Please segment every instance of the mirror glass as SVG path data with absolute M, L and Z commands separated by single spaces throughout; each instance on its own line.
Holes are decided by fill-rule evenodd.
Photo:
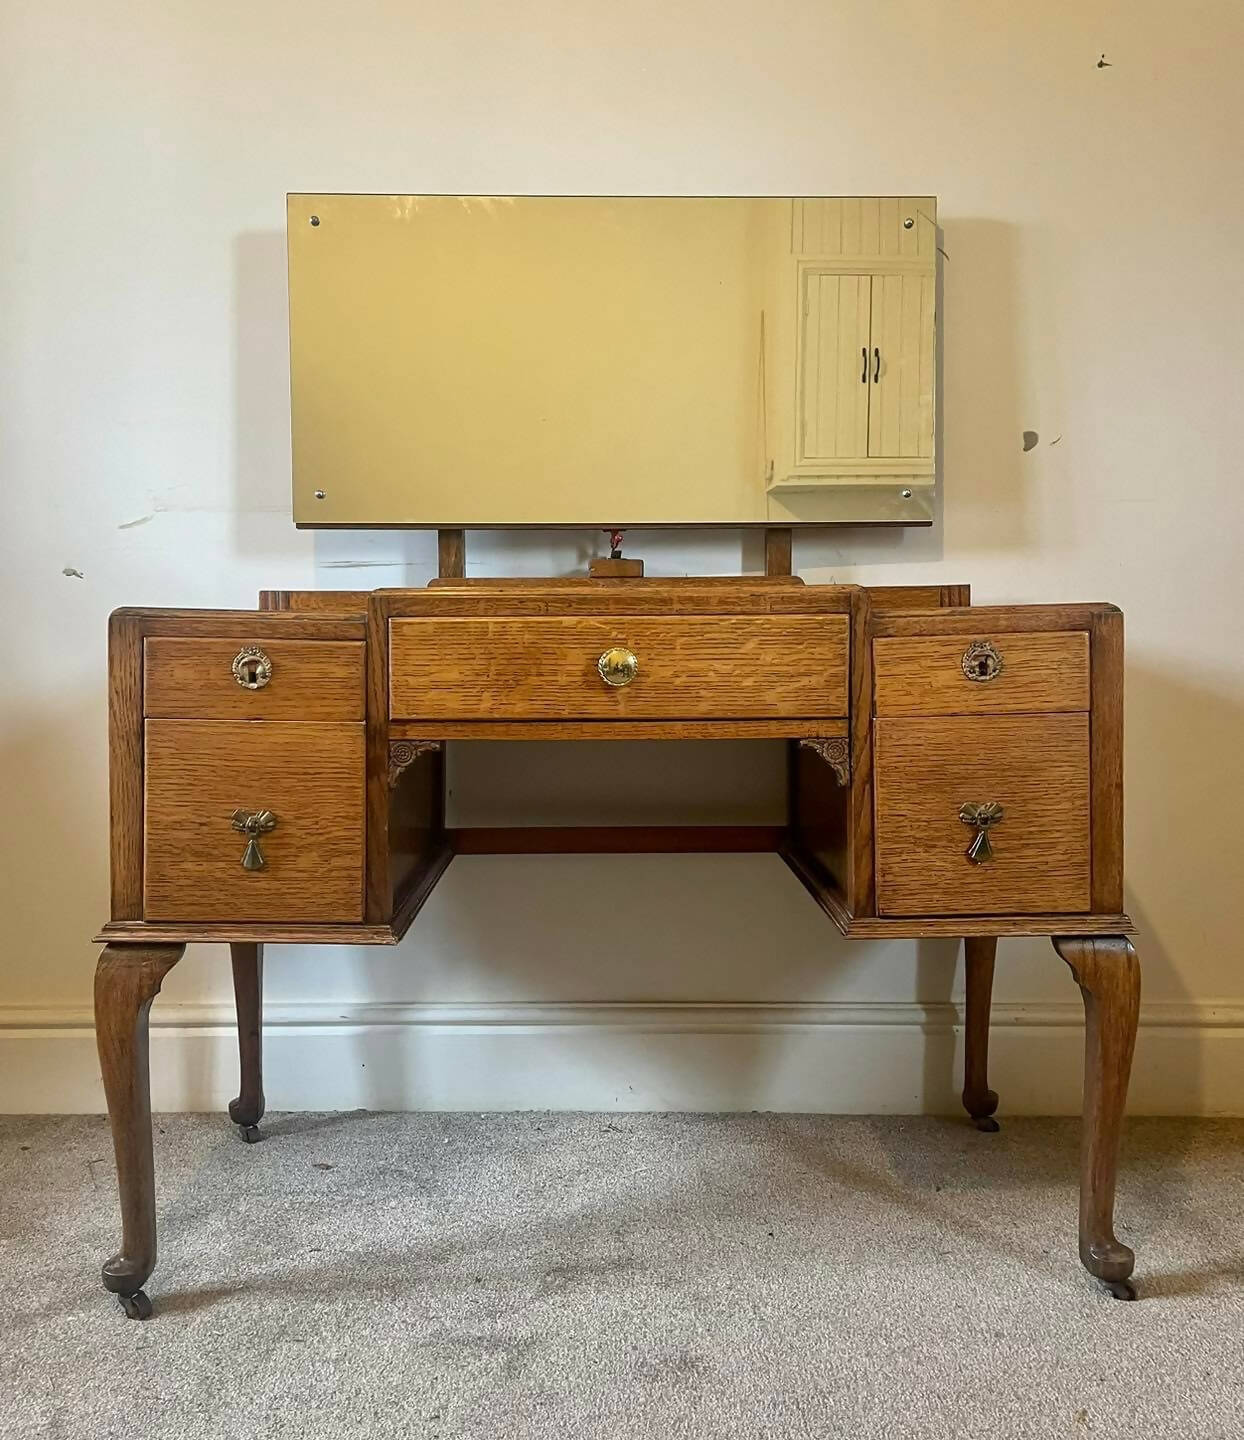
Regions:
M 457 526 L 929 523 L 933 486 L 935 203 L 930 197 L 776 198 L 291 195 L 288 202 L 294 517 L 300 525 Z

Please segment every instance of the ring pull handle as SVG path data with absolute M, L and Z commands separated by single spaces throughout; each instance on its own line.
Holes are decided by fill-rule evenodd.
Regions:
M 231 663 L 231 671 L 238 685 L 249 690 L 259 690 L 270 682 L 273 672 L 272 661 L 258 644 L 242 647 Z
M 879 381 L 880 365 L 880 353 L 878 347 L 874 347 L 874 353 L 875 365 L 873 378 L 875 383 Z
M 966 803 L 959 809 L 959 819 L 963 823 L 974 828 L 976 832 L 965 853 L 968 861 L 973 864 L 983 864 L 991 862 L 995 857 L 989 838 L 989 830 L 1001 822 L 1005 816 L 1004 807 L 997 801 L 989 801 L 978 804 Z
M 259 843 L 261 835 L 271 832 L 277 826 L 277 818 L 269 809 L 251 813 L 239 808 L 233 812 L 231 824 L 232 829 L 246 836 L 247 842 L 241 861 L 242 868 L 251 871 L 266 869 L 266 862 Z
M 862 348 L 862 366 L 861 383 L 867 383 L 868 377 L 868 351 L 866 346 Z
M 624 647 L 612 647 L 601 654 L 597 662 L 597 670 L 603 682 L 611 688 L 619 688 L 628 685 L 635 679 L 638 672 L 638 658 L 632 651 Z

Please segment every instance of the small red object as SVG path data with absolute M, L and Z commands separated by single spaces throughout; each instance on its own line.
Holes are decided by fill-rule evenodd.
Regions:
M 622 545 L 624 532 L 620 529 L 615 529 L 610 531 L 610 559 L 617 559 L 621 558 Z

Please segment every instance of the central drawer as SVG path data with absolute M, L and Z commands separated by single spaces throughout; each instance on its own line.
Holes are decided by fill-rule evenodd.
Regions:
M 477 618 L 394 618 L 390 623 L 390 716 L 400 720 L 835 717 L 848 714 L 848 620 L 841 614 L 764 615 Z M 601 673 L 602 656 L 619 651 L 603 668 L 619 683 L 609 684 Z

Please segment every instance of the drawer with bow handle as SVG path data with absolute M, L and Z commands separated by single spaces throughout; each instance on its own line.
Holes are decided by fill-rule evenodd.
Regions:
M 879 718 L 875 723 L 875 849 L 878 912 L 882 915 L 1076 914 L 1090 910 L 1090 735 L 1088 714 Z
M 145 723 L 145 818 L 144 918 L 150 921 L 357 922 L 363 918 L 364 812 L 364 726 L 359 724 L 152 719 Z

